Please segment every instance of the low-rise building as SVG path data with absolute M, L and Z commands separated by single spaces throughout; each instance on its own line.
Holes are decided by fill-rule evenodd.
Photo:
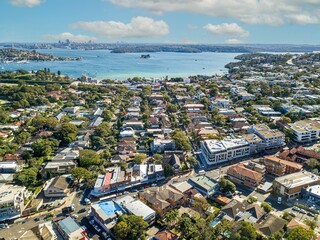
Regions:
M 302 189 L 314 185 L 320 184 L 320 177 L 310 172 L 304 171 L 299 171 L 301 172 L 294 173 L 276 178 L 274 179 L 273 184 L 273 190 L 276 195 L 285 199 L 292 199 L 298 197 L 301 193 Z
M 245 166 L 243 163 L 239 163 L 239 164 L 229 167 L 227 171 L 227 175 L 230 180 L 238 184 L 244 185 L 250 187 L 257 187 L 263 179 L 263 174 L 260 173 L 250 169 L 246 167 Z
M 306 199 L 312 202 L 319 202 L 320 200 L 320 185 L 312 185 L 314 186 L 309 186 L 305 188 L 302 188 L 301 195 Z
M 49 198 L 54 197 L 63 197 L 67 196 L 68 190 L 68 182 L 67 182 L 65 177 L 63 176 L 58 176 L 54 178 L 53 178 L 48 181 L 47 182 L 45 187 L 44 188 L 44 196 Z
M 91 205 L 92 215 L 94 219 L 104 230 L 108 232 L 114 227 L 117 222 L 118 217 L 126 213 L 129 214 L 141 217 L 150 224 L 154 223 L 156 212 L 139 200 L 137 200 L 132 197 L 128 195 L 115 200 L 108 200 L 95 203 Z
M 97 179 L 95 183 L 94 188 L 91 192 L 91 195 L 98 197 L 112 193 L 118 191 L 122 191 L 126 189 L 139 186 L 143 184 L 155 182 L 164 179 L 164 172 L 161 164 L 142 164 L 140 165 L 135 165 L 131 168 L 126 169 L 126 171 L 122 171 L 120 167 L 114 167 L 108 168 L 106 174 L 102 175 L 98 175 Z
M 74 161 L 68 160 L 70 161 L 49 161 L 45 166 L 43 169 L 42 173 L 45 177 L 48 174 L 52 175 L 50 176 L 55 176 L 67 173 L 70 173 L 71 170 L 76 167 L 76 163 Z
M 209 197 L 215 193 L 218 187 L 218 183 L 213 179 L 206 176 L 198 176 L 190 179 L 189 182 L 191 185 L 201 193 L 208 197 Z
M 22 170 L 23 166 L 22 165 L 18 165 L 17 162 L 11 161 L 13 162 L 0 162 L 0 173 L 15 173 L 21 170 Z
M 274 176 L 281 176 L 297 172 L 301 171 L 303 167 L 301 164 L 285 160 L 283 160 L 274 156 L 267 156 L 262 159 L 261 158 L 261 163 L 263 163 L 266 167 L 266 172 Z
M 184 195 L 181 193 L 169 187 L 160 187 L 162 188 L 153 189 L 148 190 L 139 194 L 140 199 L 143 201 L 154 210 L 161 217 L 162 217 L 168 212 L 174 209 L 178 208 L 184 204 L 186 200 Z
M 293 134 L 293 140 L 300 143 L 305 143 L 315 141 L 319 139 L 320 129 L 320 122 L 316 120 L 303 120 L 290 124 L 290 129 L 292 130 Z
M 232 160 L 232 159 L 239 158 L 250 155 L 250 146 L 248 142 L 243 138 L 229 138 L 231 139 L 217 140 L 205 140 L 201 142 L 201 146 L 200 151 L 201 149 L 202 156 L 206 162 L 206 164 L 211 165 Z
M 163 153 L 165 151 L 175 150 L 175 141 L 173 139 L 169 139 L 155 138 L 151 144 L 151 151 L 154 153 Z
M 64 219 L 57 222 L 56 225 L 57 228 L 64 240 L 84 240 L 88 239 L 87 234 L 86 236 L 86 231 L 80 226 L 78 224 L 72 217 L 68 217 Z
M 30 192 L 24 187 L 12 185 L 4 185 L 0 187 L 0 221 L 8 220 L 10 219 L 14 219 L 20 217 L 22 213 L 26 206 L 26 200 L 30 195 L 31 197 L 31 192 Z

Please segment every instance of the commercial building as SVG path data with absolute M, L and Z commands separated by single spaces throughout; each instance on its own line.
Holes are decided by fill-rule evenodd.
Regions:
M 137 200 L 132 197 L 128 195 L 116 200 L 110 200 L 98 202 L 91 205 L 91 214 L 96 222 L 106 231 L 108 232 L 114 227 L 117 222 L 118 217 L 126 213 L 141 217 L 150 224 L 155 220 L 155 215 L 156 215 L 155 211 L 139 200 Z
M 274 156 L 267 156 L 262 159 L 261 158 L 261 163 L 263 163 L 266 167 L 266 172 L 274 176 L 281 176 L 297 172 L 301 171 L 303 167 L 301 164 L 285 160 L 278 158 Z
M 143 164 L 139 165 L 135 165 L 131 168 L 126 169 L 126 171 L 122 171 L 120 167 L 114 167 L 108 168 L 106 173 L 103 175 L 98 175 L 97 179 L 95 183 L 94 188 L 91 192 L 91 196 L 92 195 L 96 197 L 100 197 L 107 194 L 118 191 L 122 191 L 126 189 L 148 183 L 156 182 L 156 181 L 164 179 L 164 173 L 162 165 L 158 164 Z
M 317 185 L 320 184 L 320 177 L 310 172 L 305 171 L 301 171 L 299 172 L 283 176 L 276 178 L 273 182 L 273 190 L 277 196 L 281 197 L 285 199 L 290 199 L 298 197 L 301 193 L 302 189 L 313 185 Z
M 239 158 L 250 155 L 250 146 L 248 142 L 243 138 L 228 138 L 230 139 L 218 140 L 205 140 L 201 142 L 201 147 L 200 149 L 203 157 L 206 163 L 206 164 L 211 165 L 232 160 L 232 159 Z
M 290 129 L 292 130 L 293 134 L 293 140 L 300 143 L 305 143 L 315 141 L 319 139 L 320 129 L 320 122 L 316 120 L 302 120 L 304 121 L 300 121 L 290 124 Z
M 0 219 L 1 221 L 20 217 L 22 213 L 26 206 L 25 201 L 32 193 L 27 190 L 26 187 L 17 186 L 13 185 L 4 185 L 0 187 Z
M 312 186 L 308 186 L 310 187 L 303 188 L 301 193 L 304 198 L 312 202 L 318 202 L 319 204 L 320 198 L 320 185 L 314 185 Z
M 62 236 L 64 240 L 85 240 L 90 238 L 87 238 L 86 231 L 80 226 L 78 224 L 72 217 L 68 217 L 64 219 L 57 222 L 56 225 L 57 228 L 59 232 Z
M 227 175 L 229 179 L 233 182 L 250 187 L 256 187 L 259 185 L 263 178 L 263 174 L 260 173 L 250 169 L 246 167 L 243 163 L 239 163 L 239 164 L 229 167 L 227 171 Z

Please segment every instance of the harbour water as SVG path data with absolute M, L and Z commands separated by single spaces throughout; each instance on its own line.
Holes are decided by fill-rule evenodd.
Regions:
M 237 53 L 218 53 L 214 52 L 192 53 L 174 53 L 170 52 L 148 53 L 134 53 L 116 54 L 106 50 L 88 50 L 50 49 L 36 50 L 42 53 L 51 54 L 56 56 L 83 57 L 82 61 L 40 62 L 18 63 L 0 63 L 0 71 L 23 69 L 31 71 L 46 68 L 50 68 L 51 73 L 60 70 L 62 74 L 67 74 L 73 77 L 79 77 L 83 74 L 99 79 L 114 79 L 123 80 L 128 78 L 137 76 L 149 78 L 152 77 L 156 78 L 165 77 L 187 77 L 191 75 L 206 75 L 221 74 L 226 72 L 225 65 L 234 60 L 235 56 L 240 55 Z M 143 54 L 150 54 L 151 57 L 146 59 L 139 57 Z

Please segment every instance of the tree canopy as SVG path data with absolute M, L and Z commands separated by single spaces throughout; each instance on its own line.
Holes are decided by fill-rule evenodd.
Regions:
M 120 239 L 124 240 L 129 239 L 134 240 L 145 239 L 146 231 L 146 227 L 147 229 L 148 225 L 141 217 L 133 215 L 129 215 L 125 214 L 118 218 L 117 224 L 114 226 L 113 230 L 116 236 Z
M 303 240 L 312 240 L 314 237 L 314 232 L 311 230 L 307 230 L 302 227 L 298 226 L 290 230 L 287 240 L 298 240 L 296 239 Z
M 98 165 L 100 162 L 100 157 L 95 151 L 87 149 L 83 149 L 85 150 L 81 150 L 79 154 L 80 166 L 83 167 L 89 167 L 93 165 Z

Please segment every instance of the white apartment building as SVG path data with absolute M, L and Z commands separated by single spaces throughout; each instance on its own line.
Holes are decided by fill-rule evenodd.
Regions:
M 25 199 L 26 199 L 32 194 L 26 188 L 26 187 L 17 186 L 13 185 L 4 185 L 0 187 L 0 221 L 17 218 L 21 216 L 22 213 L 26 206 L 25 203 Z
M 252 125 L 251 127 L 248 131 L 248 133 L 253 133 L 260 137 L 262 140 L 262 142 L 259 147 L 262 150 L 266 150 L 280 147 L 285 146 L 285 134 L 278 130 L 274 129 L 270 129 L 267 125 L 262 124 Z
M 236 158 L 239 158 L 250 155 L 250 146 L 248 141 L 243 138 L 229 138 L 231 139 L 217 140 L 206 140 L 201 142 L 201 152 L 203 157 L 206 162 L 206 164 L 210 165 L 219 163 L 229 161 Z
M 293 140 L 300 143 L 303 143 L 315 141 L 319 139 L 320 129 L 320 122 L 316 120 L 302 120 L 304 121 L 300 121 L 290 124 L 290 128 L 293 132 L 294 139 Z

